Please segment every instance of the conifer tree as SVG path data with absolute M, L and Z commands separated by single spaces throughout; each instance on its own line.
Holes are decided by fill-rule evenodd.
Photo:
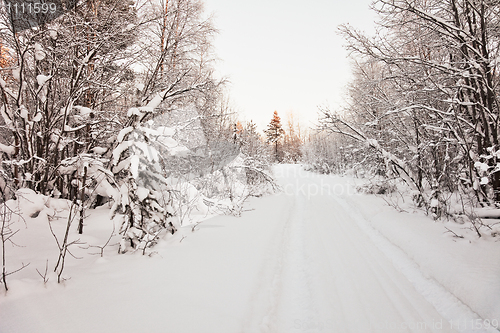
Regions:
M 279 160 L 278 147 L 280 139 L 283 137 L 284 133 L 282 126 L 280 117 L 278 115 L 277 111 L 274 111 L 273 117 L 271 120 L 265 133 L 267 137 L 267 143 L 274 144 L 275 148 L 275 158 L 278 162 Z
M 156 244 L 164 230 L 174 234 L 176 229 L 172 222 L 173 212 L 171 208 L 171 192 L 161 166 L 162 155 L 170 155 L 168 151 L 161 151 L 161 142 L 165 136 L 162 132 L 149 127 L 151 122 L 142 125 L 142 121 L 154 107 L 153 102 L 142 108 L 131 108 L 128 113 L 131 125 L 121 130 L 116 140 L 117 144 L 113 151 L 112 170 L 119 189 L 112 211 L 113 217 L 118 214 L 122 217 L 120 232 L 123 236 L 120 244 L 119 253 L 126 253 L 129 249 L 142 250 L 144 254 L 146 249 Z M 168 141 L 173 142 L 173 138 L 167 137 Z M 174 146 L 178 145 L 174 141 Z

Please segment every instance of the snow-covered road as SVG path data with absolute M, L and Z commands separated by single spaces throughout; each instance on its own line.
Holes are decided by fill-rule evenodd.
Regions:
M 275 170 L 284 192 L 273 196 L 252 199 L 241 218 L 223 216 L 204 221 L 193 233 L 190 227 L 184 228 L 173 238 L 157 247 L 158 254 L 150 258 L 137 255 L 117 255 L 114 248 L 108 248 L 104 259 L 94 256 L 68 262 L 67 274 L 71 278 L 62 287 L 51 281 L 44 289 L 42 282 L 27 278 L 12 281 L 9 297 L 0 296 L 0 333 L 45 332 L 170 332 L 174 333 L 297 332 L 453 332 L 449 319 L 475 319 L 467 308 L 457 303 L 435 284 L 424 278 L 415 265 L 392 245 L 364 222 L 355 201 L 357 194 L 347 195 L 353 189 L 345 183 L 334 181 L 325 182 L 325 177 L 302 172 L 299 166 L 280 166 Z M 108 211 L 97 209 L 86 227 L 90 234 L 93 227 L 102 229 Z M 424 297 L 422 290 L 438 288 Z
M 353 190 L 345 184 L 323 183 L 322 178 L 302 172 L 293 166 L 283 166 L 278 171 L 285 200 L 274 209 L 281 211 L 276 221 L 268 221 L 274 224 L 272 241 L 269 245 L 267 259 L 259 277 L 259 285 L 254 291 L 256 301 L 252 302 L 254 311 L 249 319 L 248 332 L 288 332 L 297 331 L 320 332 L 450 332 L 449 323 L 419 294 L 408 280 L 377 247 L 363 230 L 359 227 L 351 210 L 339 201 L 337 194 Z

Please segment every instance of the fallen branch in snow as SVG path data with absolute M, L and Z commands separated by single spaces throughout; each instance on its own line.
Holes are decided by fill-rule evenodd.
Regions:
M 454 237 L 463 239 L 465 237 L 461 235 L 459 235 L 447 227 L 444 228 L 447 230 L 445 233 L 448 232 L 452 233 Z
M 199 227 L 197 226 L 203 222 L 196 222 L 192 227 L 191 231 L 194 232 L 196 231 L 196 227 Z M 182 239 L 181 240 L 182 242 Z

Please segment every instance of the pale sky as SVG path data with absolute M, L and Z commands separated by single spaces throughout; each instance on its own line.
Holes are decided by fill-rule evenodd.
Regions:
M 301 118 L 304 125 L 311 125 L 317 118 L 318 105 L 327 105 L 334 106 L 342 102 L 345 94 L 345 85 L 350 81 L 350 63 L 347 57 L 348 53 L 343 47 L 344 42 L 337 32 L 338 25 L 346 23 L 372 34 L 375 15 L 369 8 L 370 0 L 311 0 L 307 1 L 287 0 L 205 0 L 205 12 L 214 14 L 214 23 L 220 32 L 215 41 L 215 51 L 219 59 L 216 65 L 217 72 L 230 80 L 229 91 L 232 106 L 239 112 L 244 120 L 254 120 L 263 130 L 271 119 L 275 109 L 284 120 L 287 112 L 292 111 Z

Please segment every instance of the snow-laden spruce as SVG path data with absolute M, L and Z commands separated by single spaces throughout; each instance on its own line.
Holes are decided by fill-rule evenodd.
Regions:
M 160 163 L 160 154 L 169 152 L 166 148 L 160 153 L 158 143 L 167 137 L 164 133 L 141 125 L 140 121 L 146 113 L 134 107 L 128 113 L 132 123 L 129 127 L 122 129 L 117 136 L 117 145 L 112 154 L 112 168 L 119 190 L 112 209 L 112 217 L 121 219 L 121 227 L 119 231 L 122 236 L 119 249 L 119 253 L 125 253 L 131 249 L 144 251 L 155 244 L 163 232 L 175 233 L 176 229 L 173 223 L 172 195 Z M 173 139 L 169 138 L 169 142 L 173 144 Z

